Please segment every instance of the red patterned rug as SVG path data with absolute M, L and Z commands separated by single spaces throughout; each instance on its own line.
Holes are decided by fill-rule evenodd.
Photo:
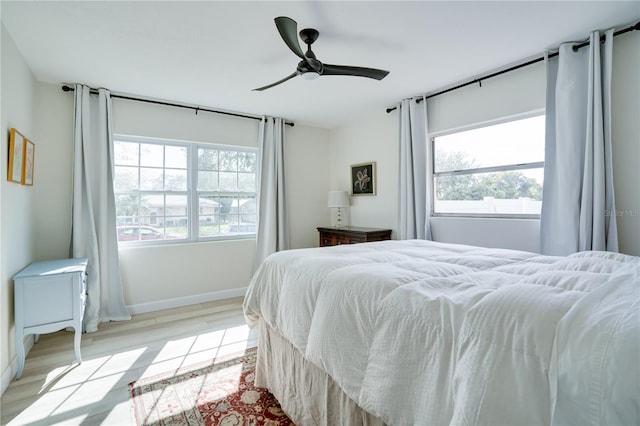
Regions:
M 138 380 L 129 384 L 134 407 L 135 418 L 138 425 L 166 425 L 257 426 L 263 425 L 268 426 L 294 425 L 280 407 L 279 403 L 267 389 L 254 387 L 254 374 L 257 352 L 256 348 L 251 348 L 241 355 L 210 363 L 182 368 L 178 371 Z

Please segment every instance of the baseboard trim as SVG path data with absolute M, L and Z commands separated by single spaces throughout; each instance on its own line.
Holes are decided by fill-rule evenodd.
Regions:
M 128 305 L 127 308 L 130 314 L 139 314 L 180 307 L 206 302 L 221 300 L 244 296 L 248 288 L 244 287 L 227 290 L 223 290 L 214 292 L 176 298 L 138 304 L 132 305 Z
M 0 380 L 0 396 L 3 395 L 11 383 L 14 379 L 17 373 L 18 361 L 15 354 L 7 367 L 2 373 Z M 25 337 L 24 346 L 25 344 L 25 359 L 34 345 L 34 335 L 29 335 Z

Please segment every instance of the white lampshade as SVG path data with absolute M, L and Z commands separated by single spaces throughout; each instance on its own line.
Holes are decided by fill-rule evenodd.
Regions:
M 347 191 L 330 191 L 328 197 L 328 208 L 336 208 L 349 207 L 350 201 L 349 195 Z

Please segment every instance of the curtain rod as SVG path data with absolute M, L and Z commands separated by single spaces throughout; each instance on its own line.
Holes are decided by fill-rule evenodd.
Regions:
M 542 57 L 536 58 L 500 71 L 460 84 L 450 88 L 433 93 L 422 98 L 417 98 L 415 103 L 420 103 L 423 99 L 427 99 L 453 91 L 476 83 L 481 86 L 483 80 L 498 76 L 542 61 L 546 58 Z M 613 35 L 616 36 L 636 30 L 640 30 L 640 21 L 636 23 L 636 24 L 615 32 Z M 573 46 L 573 50 L 576 51 L 583 47 L 587 46 L 591 43 L 588 41 Z M 559 51 L 548 54 L 548 59 L 559 55 Z M 386 112 L 389 113 L 397 109 L 397 107 L 391 107 L 386 109 Z M 607 36 L 603 35 L 599 38 L 603 43 Z
M 192 106 L 188 105 L 169 102 L 146 99 L 132 96 L 114 94 L 110 94 L 112 98 L 116 98 L 162 105 L 195 110 L 196 114 L 200 111 L 208 112 L 250 119 L 261 120 L 261 117 L 246 115 L 238 113 L 224 111 Z M 61 89 L 65 92 L 74 91 L 73 87 L 64 84 Z M 90 89 L 90 94 L 96 94 L 98 93 L 96 89 Z M 295 123 L 285 121 L 286 125 L 293 127 Z

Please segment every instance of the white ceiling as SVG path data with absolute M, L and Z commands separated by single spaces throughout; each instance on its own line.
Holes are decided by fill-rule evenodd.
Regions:
M 0 14 L 2 21 L 38 80 L 53 83 L 83 83 L 96 87 L 106 87 L 117 93 L 130 94 L 252 114 L 280 116 L 301 124 L 332 128 L 371 112 L 392 106 L 402 98 L 429 92 L 524 59 L 540 55 L 544 49 L 557 47 L 561 41 L 582 40 L 593 30 L 633 23 L 640 19 L 640 1 L 497 1 L 424 1 L 420 2 L 380 1 L 281 1 L 235 2 L 207 1 L 43 2 L 2 0 Z M 355 77 L 326 76 L 314 81 L 306 81 L 298 77 L 261 93 L 250 90 L 279 80 L 293 72 L 299 60 L 286 46 L 277 32 L 273 18 L 287 15 L 298 22 L 298 29 L 309 27 L 319 29 L 320 35 L 313 48 L 319 60 L 329 63 L 387 69 L 391 74 L 381 81 Z

